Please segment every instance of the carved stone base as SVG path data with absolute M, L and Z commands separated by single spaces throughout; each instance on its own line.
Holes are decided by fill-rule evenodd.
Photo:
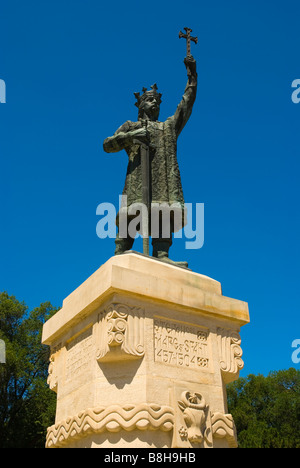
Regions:
M 232 417 L 227 411 L 226 384 L 236 379 L 243 365 L 239 327 L 249 322 L 247 303 L 222 296 L 220 283 L 205 276 L 132 253 L 121 256 L 113 257 L 64 300 L 62 309 L 45 324 L 43 330 L 43 343 L 51 346 L 48 384 L 57 394 L 56 424 L 48 429 L 46 447 L 155 447 L 192 448 L 233 447 L 237 446 L 235 426 Z

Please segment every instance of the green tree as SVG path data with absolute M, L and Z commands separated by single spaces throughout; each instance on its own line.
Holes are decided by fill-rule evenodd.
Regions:
M 28 311 L 28 307 L 13 296 L 9 296 L 6 292 L 1 292 L 0 297 L 0 337 L 6 344 L 6 364 L 0 364 L 0 448 L 43 448 L 45 443 L 46 428 L 54 423 L 56 396 L 47 386 L 47 374 L 49 355 L 49 348 L 41 344 L 42 324 L 57 311 L 48 301 L 31 311 Z
M 241 378 L 229 385 L 227 389 L 229 411 L 233 416 L 237 428 L 239 448 L 300 448 L 300 371 L 291 368 L 287 370 L 272 372 L 266 377 L 262 375 L 250 375 L 245 378 Z

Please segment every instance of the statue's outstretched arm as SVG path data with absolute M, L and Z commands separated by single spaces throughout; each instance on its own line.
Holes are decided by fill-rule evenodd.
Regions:
M 190 55 L 183 60 L 187 69 L 188 79 L 184 94 L 182 99 L 178 106 L 174 116 L 176 132 L 178 136 L 184 127 L 188 120 L 192 112 L 193 105 L 195 101 L 196 97 L 197 87 L 197 81 L 196 62 L 194 58 Z

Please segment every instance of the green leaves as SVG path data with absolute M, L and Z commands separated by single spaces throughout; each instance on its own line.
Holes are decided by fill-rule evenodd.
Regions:
M 43 323 L 51 317 L 57 310 L 48 302 L 29 312 L 27 307 L 23 302 L 19 302 L 15 297 L 3 292 L 0 296 L 0 339 L 4 340 L 6 347 L 6 364 L 0 364 L 0 447 L 37 448 L 44 447 L 46 428 L 53 423 L 55 408 L 56 395 L 51 392 L 46 383 L 47 379 L 49 352 L 48 348 L 41 344 L 41 335 Z
M 227 390 L 229 411 L 233 416 L 237 428 L 239 447 L 244 448 L 300 448 L 300 371 L 290 367 L 290 369 L 270 373 L 267 377 L 260 375 L 250 375 L 246 378 L 242 378 L 228 386 Z

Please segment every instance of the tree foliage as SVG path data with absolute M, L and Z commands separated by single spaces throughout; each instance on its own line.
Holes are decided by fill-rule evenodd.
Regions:
M 239 448 L 300 448 L 300 372 L 294 368 L 286 370 L 272 372 L 266 377 L 262 375 L 250 375 L 245 378 L 241 378 L 229 385 L 227 389 L 229 411 L 233 416 L 237 428 Z
M 42 304 L 30 312 L 27 306 L 5 292 L 0 294 L 0 338 L 5 342 L 6 350 L 6 364 L 0 364 L 0 448 L 39 448 L 44 446 L 45 442 L 46 428 L 54 423 L 56 396 L 47 386 L 47 373 L 49 357 L 49 351 L 48 347 L 41 345 L 41 333 L 43 323 L 53 315 L 57 310 L 48 302 Z

